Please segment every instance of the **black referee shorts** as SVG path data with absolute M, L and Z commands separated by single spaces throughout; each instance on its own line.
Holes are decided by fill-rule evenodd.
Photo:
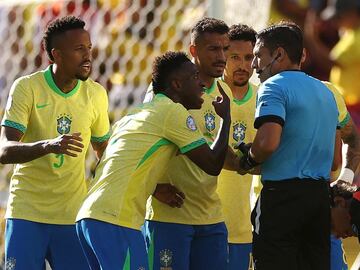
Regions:
M 255 267 L 256 270 L 330 270 L 330 206 L 328 182 L 324 180 L 302 179 L 291 179 L 280 181 L 264 181 L 261 194 L 252 213 L 252 223 L 254 228 L 253 235 L 253 252 Z

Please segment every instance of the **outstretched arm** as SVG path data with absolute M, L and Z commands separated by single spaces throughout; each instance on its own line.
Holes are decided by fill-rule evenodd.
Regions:
M 31 143 L 26 143 L 20 142 L 23 135 L 22 132 L 14 128 L 3 126 L 1 130 L 0 143 L 0 163 L 4 164 L 21 163 L 28 162 L 41 157 L 50 153 L 61 154 L 65 154 L 75 158 L 78 153 L 82 152 L 83 145 L 81 135 L 80 133 L 74 133 L 71 135 L 62 135 L 56 138 L 48 140 L 39 141 Z
M 230 110 L 230 101 L 228 97 L 224 91 L 218 82 L 218 87 L 222 97 L 218 97 L 213 103 L 216 112 L 222 119 L 221 127 L 217 137 L 214 142 L 210 148 L 206 143 L 184 154 L 190 159 L 203 170 L 207 173 L 211 175 L 218 175 L 221 171 L 223 167 L 228 147 L 229 131 L 231 123 Z

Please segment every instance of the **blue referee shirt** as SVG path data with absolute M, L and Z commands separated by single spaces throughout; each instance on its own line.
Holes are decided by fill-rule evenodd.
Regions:
M 261 166 L 262 180 L 282 180 L 296 178 L 329 179 L 334 152 L 335 134 L 338 121 L 338 112 L 334 96 L 326 87 L 322 82 L 300 71 L 284 71 L 267 79 L 261 86 L 258 91 L 257 103 L 254 127 L 259 128 L 264 122 L 277 122 L 283 126 L 279 148 Z

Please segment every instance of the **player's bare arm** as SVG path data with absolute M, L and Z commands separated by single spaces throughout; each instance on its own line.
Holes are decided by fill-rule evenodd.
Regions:
M 80 133 L 74 133 L 70 135 L 62 135 L 53 139 L 40 141 L 31 143 L 24 143 L 20 141 L 23 135 L 22 131 L 9 127 L 3 126 L 1 130 L 0 143 L 0 163 L 4 164 L 19 163 L 23 163 L 28 162 L 46 155 L 50 153 L 61 154 L 65 154 L 72 157 L 76 157 L 78 153 L 82 152 L 83 145 L 81 135 Z
M 345 167 L 350 169 L 354 172 L 356 171 L 360 162 L 360 137 L 358 133 L 357 129 L 353 122 L 351 118 L 350 118 L 349 122 L 341 129 L 341 138 L 344 144 L 348 146 L 347 152 L 345 158 Z
M 218 88 L 222 96 L 217 98 L 213 103 L 216 113 L 223 119 L 220 130 L 217 137 L 214 142 L 210 147 L 206 144 L 196 148 L 186 153 L 187 156 L 197 165 L 208 174 L 217 176 L 221 171 L 223 167 L 228 147 L 229 129 L 231 124 L 230 107 L 230 101 L 228 97 L 224 91 L 218 82 Z
M 100 160 L 107 146 L 108 142 L 108 140 L 107 140 L 103 142 L 91 142 L 92 147 L 95 152 L 97 159 Z

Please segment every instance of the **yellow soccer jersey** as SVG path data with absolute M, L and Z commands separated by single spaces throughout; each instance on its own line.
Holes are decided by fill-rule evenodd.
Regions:
M 49 154 L 38 159 L 15 166 L 10 185 L 10 193 L 7 210 L 6 218 L 16 218 L 51 224 L 74 224 L 76 215 L 87 190 L 85 180 L 85 156 L 90 140 L 97 141 L 106 141 L 109 136 L 109 123 L 107 111 L 108 103 L 106 91 L 102 86 L 90 79 L 83 81 L 79 80 L 75 88 L 70 92 L 65 94 L 56 86 L 51 73 L 51 65 L 46 70 L 35 73 L 29 76 L 22 77 L 15 81 L 11 89 L 2 125 L 18 129 L 23 133 L 22 142 L 32 142 L 54 138 L 63 134 L 69 134 L 80 131 L 84 146 L 83 152 L 75 158 L 64 155 Z
M 360 103 L 360 96 L 359 85 L 357 82 L 358 78 L 360 78 L 360 29 L 354 30 L 347 30 L 336 45 L 331 52 L 331 55 L 334 60 L 339 63 L 339 66 L 334 66 L 331 71 L 330 77 L 330 81 L 341 88 L 338 89 L 341 90 L 347 104 L 352 105 Z
M 342 128 L 349 122 L 350 116 L 350 115 L 347 110 L 345 102 L 343 97 L 340 93 L 338 89 L 331 83 L 326 81 L 322 81 L 333 94 L 336 102 L 339 114 L 338 119 L 339 127 Z
M 174 185 L 185 194 L 186 198 L 181 208 L 173 208 L 160 202 L 153 197 L 150 198 L 149 205 L 146 218 L 151 220 L 174 223 L 199 225 L 203 224 L 212 224 L 224 221 L 220 200 L 216 192 L 217 181 L 217 177 L 208 175 L 184 155 L 178 155 L 171 160 L 165 176 L 161 182 L 170 183 Z M 191 114 L 194 118 L 201 132 L 209 144 L 213 142 L 217 135 L 220 124 L 220 118 L 215 112 L 212 102 L 220 94 L 217 87 L 216 81 L 220 81 L 223 86 L 224 91 L 228 94 L 229 98 L 232 99 L 231 91 L 226 84 L 219 80 L 214 80 L 213 86 L 206 90 L 203 96 L 204 102 L 200 110 L 191 110 Z
M 193 118 L 182 105 L 173 101 L 162 94 L 157 94 L 152 102 L 146 103 L 135 109 L 115 124 L 109 144 L 97 169 L 94 184 L 91 188 L 79 212 L 77 219 L 90 218 L 99 220 L 122 226 L 139 230 L 144 222 L 147 198 L 154 192 L 158 180 L 162 178 L 169 160 L 180 148 L 179 156 L 207 142 L 198 129 Z
M 220 197 L 226 224 L 228 231 L 228 243 L 252 243 L 252 227 L 250 219 L 251 210 L 250 201 L 253 192 L 252 187 L 252 182 L 253 176 L 249 174 L 241 175 L 236 172 L 223 169 L 218 179 L 218 184 L 217 191 Z M 249 87 L 246 96 L 241 100 L 234 99 L 231 113 L 232 125 L 229 138 L 229 143 L 234 151 L 239 151 L 233 148 L 240 141 L 247 143 L 253 142 L 255 137 L 256 131 L 253 125 L 256 105 L 256 95 L 257 87 L 249 83 Z

